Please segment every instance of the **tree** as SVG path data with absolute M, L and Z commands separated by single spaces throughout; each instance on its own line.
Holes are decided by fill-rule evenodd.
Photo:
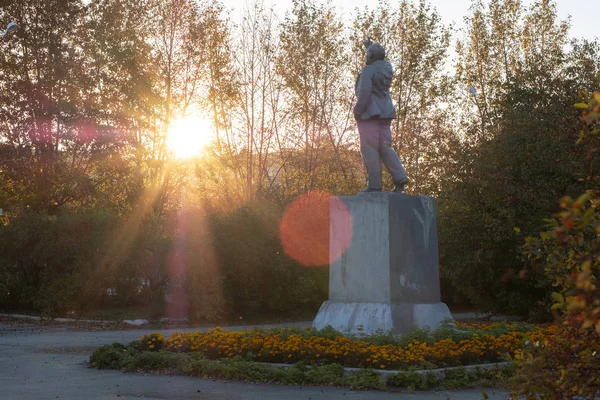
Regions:
M 493 0 L 487 6 L 480 0 L 474 0 L 471 7 L 472 15 L 465 17 L 466 29 L 466 39 L 457 41 L 458 62 L 456 66 L 457 98 L 463 99 L 465 107 L 470 104 L 464 113 L 466 120 L 462 122 L 477 134 L 469 137 L 476 142 L 492 139 L 498 131 L 498 123 L 502 106 L 501 100 L 505 91 L 504 85 L 517 82 L 521 72 L 537 69 L 538 74 L 528 75 L 529 79 L 546 74 L 556 74 L 561 70 L 562 53 L 567 40 L 569 23 L 558 21 L 556 3 L 551 0 L 537 0 L 527 10 L 519 0 Z M 475 106 L 477 118 L 473 119 L 473 113 L 465 112 Z M 475 88 L 476 94 L 474 99 L 469 92 L 469 88 Z
M 524 269 L 524 262 L 520 257 L 519 243 L 523 239 L 513 231 L 516 227 L 525 236 L 539 231 L 543 226 L 543 218 L 557 209 L 556 199 L 565 194 L 573 194 L 582 190 L 581 179 L 587 175 L 584 150 L 573 143 L 577 131 L 576 112 L 569 105 L 575 102 L 578 88 L 590 86 L 589 74 L 572 74 L 572 70 L 595 59 L 581 60 L 582 55 L 577 49 L 566 55 L 560 73 L 542 73 L 537 69 L 521 71 L 517 80 L 504 86 L 505 93 L 498 107 L 498 131 L 493 138 L 482 143 L 470 154 L 471 160 L 458 181 L 447 186 L 440 203 L 440 240 L 441 268 L 443 280 L 452 287 L 445 292 L 466 297 L 470 302 L 488 310 L 508 312 L 524 315 L 544 310 L 548 288 L 542 276 L 533 274 L 518 280 L 518 271 Z
M 282 120 L 280 109 L 281 108 L 282 80 L 276 71 L 277 45 L 276 17 L 273 9 L 265 9 L 262 3 L 256 2 L 247 9 L 240 27 L 238 48 L 236 60 L 236 68 L 241 79 L 239 105 L 241 125 L 238 132 L 240 141 L 246 155 L 245 174 L 246 191 L 248 199 L 255 194 L 260 198 L 263 191 L 268 191 L 281 171 L 271 173 L 269 162 L 277 151 L 276 145 L 281 142 L 279 127 Z M 282 162 L 283 169 L 286 162 Z
M 101 154 L 115 147 L 115 139 L 92 118 L 87 117 L 85 92 L 90 88 L 85 72 L 85 55 L 79 50 L 83 46 L 84 6 L 79 0 L 56 0 L 45 2 L 31 0 L 22 4 L 12 3 L 2 9 L 2 15 L 15 15 L 20 27 L 11 41 L 4 43 L 6 47 L 0 60 L 3 87 L 4 123 L 1 131 L 3 156 L 2 163 L 3 186 L 6 191 L 7 208 L 23 206 L 53 212 L 69 203 L 85 201 L 93 187 L 87 173 L 94 159 L 92 155 Z
M 277 65 L 278 74 L 282 77 L 286 91 L 283 100 L 286 106 L 285 113 L 285 139 L 281 141 L 290 157 L 288 164 L 290 168 L 286 177 L 287 193 L 298 194 L 317 189 L 335 191 L 336 186 L 355 185 L 352 167 L 345 162 L 343 149 L 347 141 L 346 134 L 350 115 L 348 101 L 352 85 L 346 70 L 348 59 L 344 49 L 343 24 L 330 7 L 316 4 L 308 0 L 294 0 L 292 10 L 281 25 L 280 38 L 282 49 Z
M 146 145 L 153 134 L 158 114 L 158 95 L 156 91 L 156 72 L 153 68 L 152 46 L 145 39 L 149 37 L 151 22 L 150 13 L 152 4 L 146 0 L 126 2 L 118 0 L 94 1 L 87 6 L 84 30 L 83 51 L 87 55 L 85 68 L 87 72 L 86 113 L 94 116 L 103 127 L 108 130 L 118 139 L 120 146 L 112 149 L 105 157 L 97 157 L 97 162 L 89 172 L 96 189 L 92 205 L 102 209 L 112 209 L 121 214 L 129 212 L 138 204 L 146 186 L 143 171 L 147 168 L 148 156 Z
M 558 324 L 555 334 L 545 341 L 516 355 L 519 370 L 515 383 L 515 398 L 522 395 L 532 398 L 582 398 L 595 399 L 600 389 L 600 287 L 598 283 L 600 276 L 600 266 L 598 262 L 598 235 L 600 231 L 600 221 L 597 210 L 598 198 L 597 178 L 587 182 L 588 190 L 576 200 L 568 196 L 561 198 L 561 211 L 548 221 L 547 229 L 535 237 L 528 238 L 524 250 L 534 268 L 542 268 L 547 281 L 556 291 L 552 293 L 553 305 Z M 600 116 L 600 90 L 591 93 L 583 89 L 576 107 L 583 110 L 578 143 L 589 146 L 597 147 Z M 596 80 L 600 84 L 600 71 Z

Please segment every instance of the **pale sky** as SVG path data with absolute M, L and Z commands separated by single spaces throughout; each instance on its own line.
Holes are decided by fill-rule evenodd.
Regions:
M 562 21 L 570 15 L 572 24 L 570 35 L 574 37 L 592 39 L 600 36 L 600 26 L 598 22 L 600 17 L 600 0 L 557 0 L 559 17 Z M 457 29 L 462 26 L 463 17 L 468 14 L 471 0 L 430 0 L 431 4 L 437 9 L 446 25 L 454 22 Z M 345 18 L 351 18 L 355 8 L 373 7 L 377 4 L 377 0 L 328 0 Z M 243 8 L 248 0 L 222 0 L 228 8 L 232 8 L 236 11 L 231 15 L 233 22 L 238 22 L 240 17 L 235 15 Z M 282 17 L 292 5 L 292 0 L 271 0 Z M 531 0 L 522 0 L 525 5 L 531 4 Z M 269 0 L 265 0 L 265 4 L 270 4 Z M 394 4 L 394 0 L 390 0 L 390 4 Z

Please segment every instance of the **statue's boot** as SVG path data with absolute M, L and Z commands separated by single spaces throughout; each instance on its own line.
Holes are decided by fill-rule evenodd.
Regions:
M 399 193 L 403 193 L 405 185 L 409 182 L 408 178 L 407 180 L 394 182 L 394 188 L 392 191 L 392 192 Z

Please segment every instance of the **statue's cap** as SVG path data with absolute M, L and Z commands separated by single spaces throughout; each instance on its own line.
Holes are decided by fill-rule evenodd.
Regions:
M 384 60 L 386 55 L 384 47 L 378 43 L 372 43 L 368 46 L 367 51 L 367 64 L 370 64 L 376 61 L 380 60 Z

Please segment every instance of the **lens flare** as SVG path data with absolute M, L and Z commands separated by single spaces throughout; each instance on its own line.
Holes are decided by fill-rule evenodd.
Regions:
M 348 248 L 352 241 L 352 218 L 347 208 L 338 197 L 333 197 L 326 193 L 312 192 L 301 197 L 290 204 L 280 224 L 280 235 L 283 248 L 287 255 L 306 266 L 323 266 L 338 259 Z M 330 240 L 330 225 L 333 217 L 340 228 L 336 228 L 336 232 L 340 232 L 334 240 Z M 335 214 L 331 215 L 331 209 L 335 210 Z M 330 247 L 330 241 L 335 244 Z

